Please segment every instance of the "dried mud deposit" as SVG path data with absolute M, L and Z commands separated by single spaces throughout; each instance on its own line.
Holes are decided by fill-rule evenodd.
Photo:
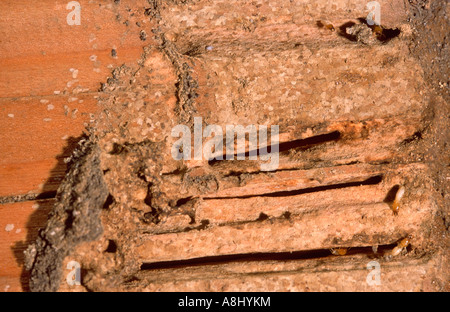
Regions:
M 448 190 L 449 172 L 448 7 L 446 1 L 380 1 L 382 28 L 366 24 L 365 1 L 237 1 L 150 1 L 116 2 L 117 22 L 139 23 L 142 28 L 140 37 L 149 43 L 135 65 L 118 67 L 101 87 L 101 114 L 72 157 L 67 175 L 58 192 L 56 205 L 38 239 L 26 252 L 31 291 L 75 290 L 80 291 L 371 291 L 448 291 Z M 194 133 L 194 117 L 202 117 L 203 129 L 208 125 L 279 125 L 279 163 L 275 171 L 261 171 L 261 160 L 174 160 L 170 151 L 177 138 L 170 134 L 177 124 L 186 125 Z M 67 265 L 71 260 L 81 264 L 81 286 L 69 287 L 66 282 Z M 367 283 L 367 264 L 375 259 L 381 266 L 381 285 Z

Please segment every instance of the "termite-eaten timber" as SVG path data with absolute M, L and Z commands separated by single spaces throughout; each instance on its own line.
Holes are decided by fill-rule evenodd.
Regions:
M 448 288 L 444 239 L 446 218 L 436 183 L 436 170 L 443 168 L 433 143 L 444 122 L 436 122 L 436 110 L 445 110 L 445 99 L 426 85 L 429 73 L 410 50 L 414 23 L 407 23 L 408 10 L 401 1 L 381 1 L 383 16 L 382 30 L 371 28 L 361 19 L 365 2 L 338 1 L 330 7 L 329 1 L 307 2 L 300 6 L 289 1 L 268 1 L 258 4 L 235 1 L 224 5 L 204 0 L 191 4 L 156 1 L 153 9 L 142 12 L 142 19 L 150 16 L 153 29 L 150 44 L 135 65 L 117 67 L 102 88 L 99 103 L 103 110 L 90 133 L 89 144 L 97 153 L 92 157 L 106 187 L 97 198 L 106 204 L 97 205 L 98 224 L 96 235 L 72 236 L 73 240 L 53 264 L 56 268 L 54 277 L 41 275 L 50 263 L 41 245 L 57 224 L 62 224 L 58 242 L 64 245 L 64 234 L 71 229 L 70 222 L 83 206 L 69 204 L 71 213 L 60 209 L 71 187 L 78 185 L 76 166 L 72 167 L 58 194 L 60 200 L 41 237 L 28 251 L 32 290 L 72 289 L 64 283 L 63 268 L 72 260 L 78 261 L 86 273 L 80 290 L 377 290 L 366 283 L 367 263 L 375 259 L 382 264 L 385 274 L 380 290 L 443 290 Z M 186 125 L 192 135 L 195 130 L 195 117 L 201 117 L 205 125 L 279 125 L 279 164 L 274 170 L 261 172 L 259 160 L 173 159 L 170 149 L 176 140 L 171 131 L 177 125 Z M 397 215 L 393 216 L 390 195 L 395 185 L 407 189 Z M 241 255 L 255 257 L 253 262 L 243 270 L 230 259 Z M 278 255 L 293 252 L 311 256 L 306 259 L 281 259 Z M 316 26 L 325 15 L 336 31 Z M 212 258 L 225 263 L 192 265 L 198 260 Z M 394 249 L 392 260 L 381 257 L 388 247 Z M 378 40 L 387 30 L 396 34 L 387 40 Z M 348 250 L 337 258 L 330 250 Z M 184 263 L 184 268 L 170 268 L 170 264 Z M 411 235 L 408 244 L 394 245 Z M 164 268 L 145 270 L 159 264 L 164 263 Z M 71 196 L 84 199 L 75 189 Z M 269 258 L 257 260 L 262 253 Z

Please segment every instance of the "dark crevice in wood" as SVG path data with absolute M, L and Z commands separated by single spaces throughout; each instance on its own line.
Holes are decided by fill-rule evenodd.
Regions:
M 109 209 L 115 202 L 115 201 L 114 197 L 110 194 L 109 194 L 102 208 L 105 209 Z
M 110 239 L 109 241 L 108 239 L 108 245 L 105 251 L 107 253 L 116 253 L 117 251 L 117 245 L 115 241 Z
M 334 142 L 338 141 L 341 137 L 341 133 L 338 131 L 334 131 L 332 132 L 318 135 L 303 139 L 299 139 L 278 144 L 278 153 L 283 154 L 288 154 L 292 150 L 306 150 L 320 144 L 324 144 L 330 142 Z M 262 149 L 262 148 L 245 152 L 244 155 L 236 153 L 232 155 L 223 154 L 220 160 L 215 158 L 209 160 L 208 163 L 211 167 L 223 161 L 231 161 L 235 159 L 239 156 L 244 156 L 247 158 L 251 155 L 266 155 L 272 152 L 272 146 L 268 144 L 267 148 Z
M 377 248 L 377 252 L 375 253 L 372 246 L 354 247 L 344 247 L 349 249 L 346 254 L 342 256 L 333 255 L 329 248 L 288 252 L 271 252 L 259 253 L 237 254 L 214 256 L 207 256 L 203 257 L 179 260 L 144 263 L 141 266 L 141 270 L 155 270 L 172 269 L 216 265 L 244 262 L 277 261 L 310 260 L 332 257 L 343 257 L 355 255 L 366 255 L 370 258 L 377 258 L 382 256 L 384 252 L 395 247 L 397 243 L 390 243 L 392 244 L 379 245 Z
M 329 185 L 314 187 L 306 188 L 297 190 L 287 191 L 282 191 L 262 194 L 252 195 L 247 195 L 231 197 L 212 197 L 204 198 L 204 200 L 230 199 L 237 198 L 246 199 L 244 198 L 261 197 L 279 197 L 294 196 L 309 193 L 319 192 L 324 191 L 336 189 L 340 189 L 350 187 L 360 186 L 367 185 L 375 185 L 380 183 L 383 179 L 383 175 L 377 175 L 362 181 L 350 182 Z
M 0 204 L 6 204 L 22 202 L 39 200 L 52 199 L 56 197 L 56 191 L 48 191 L 46 192 L 31 194 L 16 195 L 0 197 Z
M 338 131 L 334 131 L 329 133 L 317 135 L 304 139 L 300 139 L 292 141 L 281 143 L 279 145 L 279 153 L 283 153 L 287 152 L 291 150 L 297 150 L 295 149 L 304 150 L 310 148 L 313 146 L 330 142 L 335 142 L 341 138 L 341 133 Z

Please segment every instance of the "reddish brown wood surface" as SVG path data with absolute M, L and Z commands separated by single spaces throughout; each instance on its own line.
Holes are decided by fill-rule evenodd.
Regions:
M 81 25 L 68 25 L 66 18 L 69 11 L 66 7 L 69 1 L 44 1 L 34 4 L 27 1 L 8 1 L 0 1 L 0 199 L 11 203 L 16 195 L 37 194 L 55 191 L 64 175 L 66 168 L 64 158 L 70 155 L 79 137 L 97 111 L 97 90 L 110 74 L 112 68 L 138 59 L 142 52 L 142 47 L 148 43 L 139 38 L 139 28 L 126 18 L 140 7 L 138 1 L 133 2 L 133 10 L 127 11 L 130 2 L 118 7 L 111 1 L 81 1 Z M 21 291 L 23 286 L 21 282 L 23 250 L 36 235 L 38 229 L 45 223 L 52 202 L 47 200 L 0 204 L 0 291 Z
M 45 223 L 47 215 L 53 205 L 53 200 L 43 200 L 39 201 L 29 201 L 17 203 L 0 205 L 0 227 L 1 231 L 0 240 L 0 253 L 1 257 L 0 280 L 0 291 L 22 291 L 22 284 L 26 284 L 26 274 L 22 275 L 23 261 L 23 252 L 26 248 L 29 242 L 36 238 L 39 228 Z

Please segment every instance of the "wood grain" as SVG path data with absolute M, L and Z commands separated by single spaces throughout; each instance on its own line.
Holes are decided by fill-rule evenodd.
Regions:
M 97 111 L 97 90 L 111 73 L 112 69 L 123 64 L 136 61 L 149 41 L 142 41 L 139 36 L 140 29 L 130 16 L 138 10 L 142 10 L 147 1 L 121 1 L 120 7 L 112 1 L 81 1 L 81 25 L 68 25 L 66 18 L 70 10 L 65 8 L 69 1 L 42 1 L 36 4 L 24 0 L 16 1 L 0 1 L 0 199 L 13 201 L 16 195 L 37 194 L 55 191 L 64 175 L 66 168 L 64 158 L 70 155 L 78 139 Z M 23 250 L 36 236 L 38 228 L 44 225 L 52 200 L 0 204 L 0 291 L 23 291 L 21 282 Z M 5 227 L 15 225 L 12 230 L 6 232 Z
M 49 200 L 31 201 L 9 204 L 0 205 L 0 253 L 1 257 L 0 274 L 0 291 L 21 291 L 26 285 L 26 275 L 22 273 L 24 256 L 23 252 L 27 247 L 30 242 L 37 238 L 38 231 L 47 220 L 47 216 L 55 200 L 51 199 Z

